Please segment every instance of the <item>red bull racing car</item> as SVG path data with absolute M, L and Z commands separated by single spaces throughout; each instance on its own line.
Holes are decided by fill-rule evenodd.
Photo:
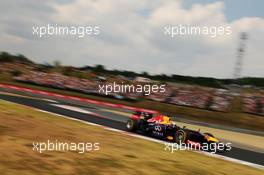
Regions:
M 214 137 L 211 133 L 202 133 L 199 131 L 190 130 L 185 127 L 181 128 L 175 123 L 171 121 L 171 117 L 165 115 L 157 114 L 158 115 L 143 112 L 137 111 L 129 118 L 126 124 L 126 127 L 128 131 L 140 133 L 153 137 L 172 142 L 179 144 L 185 144 L 189 146 L 199 148 L 203 150 L 203 146 L 207 144 L 207 151 L 215 150 L 219 143 L 220 144 L 219 140 Z M 224 144 L 224 148 L 218 151 L 222 151 L 226 150 L 226 146 Z

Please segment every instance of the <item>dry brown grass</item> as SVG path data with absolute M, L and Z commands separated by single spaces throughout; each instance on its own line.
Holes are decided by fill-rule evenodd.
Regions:
M 6 175 L 15 175 L 19 174 L 24 175 L 45 175 L 49 174 L 56 175 L 62 174 L 67 175 L 78 174 L 78 175 L 109 174 L 121 175 L 130 174 L 140 175 L 141 174 L 161 174 L 165 175 L 172 174 L 181 174 L 192 175 L 196 174 L 207 175 L 234 174 L 261 175 L 263 171 L 237 164 L 199 154 L 198 153 L 181 151 L 173 153 L 165 152 L 163 145 L 131 137 L 121 133 L 112 132 L 96 126 L 92 126 L 58 117 L 49 114 L 36 111 L 29 108 L 2 101 L 0 103 L 0 173 Z M 45 152 L 41 154 L 32 150 L 32 143 L 38 141 L 45 141 L 49 140 L 58 140 L 64 142 L 100 142 L 100 150 L 96 152 L 92 152 L 81 154 L 74 152 Z

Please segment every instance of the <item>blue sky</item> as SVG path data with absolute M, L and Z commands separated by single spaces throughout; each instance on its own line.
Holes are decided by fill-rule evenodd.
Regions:
M 223 1 L 225 5 L 224 12 L 229 22 L 230 21 L 236 20 L 243 17 L 259 17 L 264 18 L 264 0 L 221 0 Z M 191 7 L 194 4 L 198 4 L 196 3 L 202 4 L 206 4 L 216 2 L 220 0 L 183 0 L 182 3 L 183 3 L 183 7 L 187 9 Z

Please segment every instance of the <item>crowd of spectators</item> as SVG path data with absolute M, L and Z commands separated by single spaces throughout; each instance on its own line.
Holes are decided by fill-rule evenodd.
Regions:
M 227 112 L 230 104 L 231 98 L 225 90 L 217 89 L 201 88 L 193 87 L 195 86 L 180 87 L 168 85 L 164 93 L 153 93 L 147 96 L 139 93 L 128 93 L 130 92 L 122 93 L 110 93 L 109 95 L 116 98 L 123 99 L 131 99 L 135 100 L 141 98 L 145 98 L 150 100 L 173 104 L 198 108 L 211 110 L 222 111 Z M 99 96 L 98 85 L 101 83 L 100 80 L 93 79 L 93 80 L 79 78 L 68 76 L 63 75 L 59 73 L 48 73 L 32 71 L 30 73 L 15 77 L 15 80 L 47 86 L 63 89 L 67 89 L 72 90 L 79 91 L 87 93 L 97 93 Z M 131 81 L 130 83 L 135 84 L 140 82 Z
M 48 86 L 62 89 L 66 89 L 79 91 L 84 92 L 94 92 L 97 87 L 97 82 L 95 81 L 91 81 L 87 79 L 83 79 L 74 77 L 66 76 L 59 73 L 48 73 L 32 71 L 28 74 L 24 74 L 20 76 L 14 78 L 15 80 L 20 81 L 37 84 L 40 85 Z
M 169 86 L 167 89 L 165 94 L 158 94 L 160 93 L 153 94 L 147 97 L 147 98 L 152 100 L 157 101 L 173 104 L 184 106 L 188 106 L 198 108 L 211 110 L 227 112 L 232 98 L 228 93 L 226 90 L 218 89 L 207 89 L 194 87 L 173 87 Z
M 73 77 L 74 76 L 66 76 L 59 73 L 47 73 L 36 71 L 30 71 L 30 73 L 25 74 L 13 78 L 17 81 L 36 84 L 51 87 L 62 89 L 72 90 L 87 93 L 100 95 L 104 95 L 103 93 L 99 94 L 99 86 L 102 82 L 103 78 L 98 76 L 97 78 L 89 79 Z M 127 98 L 128 99 L 135 99 L 139 98 L 142 94 L 130 93 L 113 93 L 109 93 L 109 97 L 110 96 L 121 99 Z M 110 84 L 112 83 L 108 83 L 106 84 Z
M 244 96 L 243 94 L 242 101 L 242 110 L 245 112 L 254 114 L 263 115 L 264 115 L 264 95 L 258 94 L 245 94 Z

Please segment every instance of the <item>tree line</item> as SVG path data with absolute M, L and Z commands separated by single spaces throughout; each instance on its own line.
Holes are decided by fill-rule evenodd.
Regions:
M 76 68 L 67 66 L 67 72 L 76 70 L 93 72 L 100 75 L 120 75 L 132 79 L 139 76 L 148 78 L 152 80 L 155 80 L 163 82 L 171 82 L 188 84 L 199 85 L 203 86 L 220 88 L 226 85 L 234 84 L 241 85 L 249 85 L 259 87 L 264 87 L 264 78 L 248 77 L 237 79 L 221 79 L 206 77 L 202 77 L 186 76 L 173 74 L 173 75 L 160 74 L 156 75 L 151 75 L 147 72 L 138 73 L 133 71 L 121 70 L 116 69 L 112 70 L 106 69 L 104 65 L 97 65 L 93 66 L 85 66 Z M 23 55 L 19 54 L 17 55 L 13 55 L 7 52 L 0 52 L 0 62 L 18 62 L 26 64 L 33 64 L 37 65 L 42 68 L 40 70 L 50 69 L 58 66 L 56 61 L 52 64 L 37 64 L 32 61 L 28 58 Z M 62 66 L 62 65 L 59 66 L 64 67 Z

